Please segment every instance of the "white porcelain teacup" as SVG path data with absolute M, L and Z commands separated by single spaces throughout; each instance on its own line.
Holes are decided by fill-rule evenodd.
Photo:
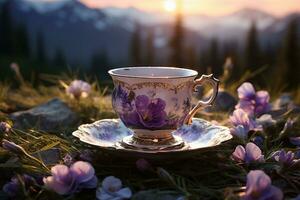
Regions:
M 134 131 L 134 137 L 143 140 L 167 140 L 173 137 L 171 132 L 175 130 L 182 125 L 191 123 L 191 119 L 200 108 L 212 105 L 218 93 L 218 89 L 219 81 L 211 75 L 202 75 L 199 79 L 195 79 L 199 72 L 190 69 L 167 67 L 126 67 L 109 70 L 109 73 L 112 77 L 115 87 L 112 97 L 112 103 L 114 109 L 122 121 L 126 126 Z M 191 103 L 192 95 L 196 87 L 205 83 L 209 83 L 213 88 L 212 96 L 206 101 L 199 101 L 193 109 Z

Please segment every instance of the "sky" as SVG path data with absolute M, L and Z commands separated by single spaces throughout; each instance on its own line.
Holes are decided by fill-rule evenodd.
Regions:
M 126 8 L 127 7 L 134 7 L 145 11 L 156 12 L 167 12 L 171 13 L 175 11 L 179 1 L 183 2 L 182 3 L 182 9 L 185 14 L 201 14 L 211 16 L 218 16 L 231 13 L 235 11 L 239 10 L 243 8 L 252 8 L 261 10 L 266 11 L 274 15 L 282 16 L 291 12 L 300 12 L 300 0 L 79 0 L 82 2 L 91 7 L 105 7 L 109 6 Z M 31 0 L 34 1 L 61 1 L 59 0 Z

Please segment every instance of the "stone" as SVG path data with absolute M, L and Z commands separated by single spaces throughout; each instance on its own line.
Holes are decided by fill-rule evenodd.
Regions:
M 229 112 L 233 111 L 237 102 L 236 98 L 229 93 L 221 89 L 222 90 L 219 90 L 217 97 L 213 105 L 213 106 L 206 108 L 205 110 L 209 112 Z M 208 97 L 210 96 L 212 91 L 211 91 L 205 96 Z
M 70 127 L 75 126 L 78 121 L 78 117 L 64 102 L 56 98 L 38 106 L 25 111 L 21 111 L 17 112 L 11 114 L 10 117 L 14 123 L 13 127 L 21 129 L 33 128 L 38 130 L 57 133 L 57 132 L 70 129 Z
M 45 165 L 53 165 L 58 164 L 61 159 L 61 152 L 59 148 L 53 148 L 45 150 L 44 150 L 37 152 L 31 155 L 33 156 L 41 160 L 42 160 Z

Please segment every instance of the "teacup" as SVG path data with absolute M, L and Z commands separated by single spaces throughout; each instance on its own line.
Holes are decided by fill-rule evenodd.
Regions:
M 218 93 L 218 89 L 219 81 L 211 75 L 203 75 L 198 79 L 194 80 L 199 73 L 194 70 L 181 68 L 167 67 L 126 67 L 109 70 L 109 73 L 112 77 L 115 87 L 112 96 L 112 105 L 121 120 L 126 126 L 134 131 L 134 136 L 130 141 L 131 145 L 140 147 L 143 144 L 151 145 L 162 144 L 168 146 L 179 142 L 174 140 L 172 132 L 184 124 L 190 124 L 193 117 L 197 111 L 201 108 L 212 105 Z M 191 101 L 193 92 L 196 90 L 196 86 L 204 84 L 205 83 L 212 85 L 213 91 L 211 97 L 206 101 L 199 101 L 196 106 L 192 107 Z

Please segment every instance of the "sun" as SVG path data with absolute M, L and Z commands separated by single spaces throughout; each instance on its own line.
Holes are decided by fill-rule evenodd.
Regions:
M 164 3 L 164 9 L 169 12 L 171 12 L 175 11 L 177 6 L 175 0 L 165 0 Z

